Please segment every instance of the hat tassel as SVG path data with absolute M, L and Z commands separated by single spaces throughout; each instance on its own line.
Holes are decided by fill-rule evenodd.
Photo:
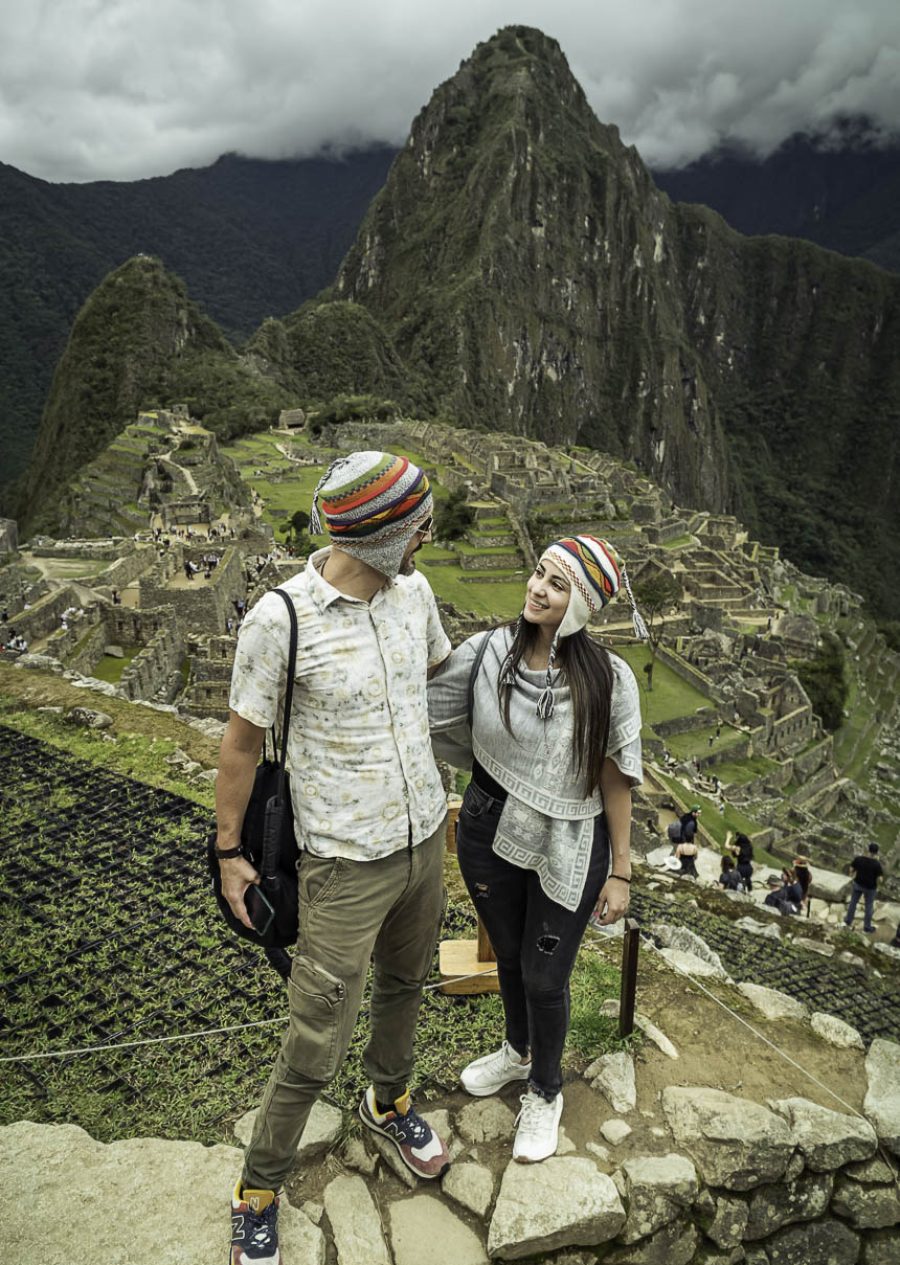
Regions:
M 632 623 L 635 636 L 642 641 L 650 641 L 649 631 L 637 606 L 626 567 L 622 566 L 621 573 L 632 608 Z
M 551 675 L 557 651 L 558 634 L 554 639 L 549 653 L 545 687 L 538 699 L 537 706 L 537 714 L 539 718 L 545 721 L 552 717 L 555 706 L 554 692 L 551 681 Z

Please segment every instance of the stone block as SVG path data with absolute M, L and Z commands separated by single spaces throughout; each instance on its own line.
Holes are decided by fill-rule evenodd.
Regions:
M 324 1191 L 325 1211 L 329 1220 L 337 1253 L 338 1265 L 391 1265 L 378 1211 L 365 1183 L 360 1176 L 340 1176 L 331 1181 Z
M 873 1125 L 880 1141 L 896 1155 L 900 1156 L 900 1068 L 900 1044 L 876 1037 L 871 1044 L 865 1063 L 868 1086 L 863 1107 L 864 1113 Z
M 714 978 L 729 981 L 730 977 L 720 968 L 692 953 L 666 947 L 660 950 L 660 954 L 676 972 L 687 975 L 702 978 Z
M 736 1196 L 719 1195 L 715 1200 L 715 1212 L 706 1229 L 707 1236 L 720 1248 L 726 1250 L 732 1250 L 740 1244 L 744 1237 L 749 1215 L 748 1205 L 744 1200 Z
M 686 1221 L 680 1219 L 666 1225 L 648 1238 L 622 1248 L 615 1247 L 603 1259 L 605 1265 L 687 1265 L 694 1260 L 699 1238 L 696 1228 Z
M 792 1018 L 801 1019 L 808 1015 L 807 1006 L 782 992 L 748 982 L 740 982 L 737 989 L 768 1019 Z
M 833 1176 L 829 1173 L 805 1173 L 793 1180 L 759 1187 L 752 1192 L 749 1201 L 749 1214 L 744 1235 L 746 1242 L 763 1239 L 775 1230 L 799 1221 L 809 1221 L 821 1215 L 827 1210 L 833 1187 Z
M 553 1157 L 540 1164 L 530 1165 L 510 1163 L 504 1172 L 488 1235 L 489 1256 L 512 1260 L 569 1246 L 597 1245 L 613 1239 L 625 1223 L 626 1215 L 612 1179 L 599 1171 L 592 1161 L 580 1158 Z
M 684 926 L 662 923 L 653 925 L 652 932 L 663 946 L 680 952 L 693 955 L 715 968 L 720 977 L 728 976 L 720 957 L 700 936 Z
M 636 1099 L 635 1073 L 633 1058 L 626 1052 L 617 1052 L 602 1056 L 593 1062 L 585 1071 L 585 1078 L 589 1080 L 593 1089 L 602 1093 L 617 1114 L 626 1114 L 635 1109 Z
M 877 1141 L 874 1129 L 860 1117 L 834 1111 L 802 1098 L 791 1098 L 769 1102 L 769 1107 L 788 1122 L 794 1143 L 802 1153 L 807 1168 L 819 1172 L 841 1168 L 850 1163 L 869 1159 L 875 1153 Z
M 794 1149 L 787 1123 L 763 1106 L 714 1089 L 668 1086 L 662 1093 L 663 1108 L 677 1145 L 692 1157 L 707 1184 L 733 1190 L 747 1190 L 764 1182 L 777 1180 L 783 1176 Z
M 660 1157 L 643 1157 L 624 1161 L 617 1185 L 627 1206 L 627 1221 L 619 1236 L 623 1243 L 629 1244 L 646 1237 L 675 1219 L 692 1204 L 698 1190 L 697 1175 L 693 1163 L 684 1156 L 672 1153 Z
M 892 1229 L 868 1234 L 864 1236 L 862 1255 L 860 1259 L 861 1265 L 896 1265 L 900 1258 L 900 1230 Z
M 864 1050 L 864 1044 L 858 1030 L 837 1017 L 823 1012 L 815 1012 L 811 1018 L 812 1030 L 824 1040 L 838 1048 L 853 1048 Z
M 858 1230 L 892 1228 L 900 1223 L 900 1196 L 895 1185 L 885 1186 L 870 1186 L 839 1176 L 836 1181 L 831 1205 L 834 1212 L 848 1221 Z
M 492 1097 L 467 1104 L 460 1113 L 457 1122 L 459 1133 L 468 1142 L 474 1144 L 490 1141 L 511 1138 L 514 1132 L 516 1115 L 501 1099 Z
M 102 1144 L 75 1125 L 43 1125 L 21 1122 L 0 1128 L 0 1181 L 5 1189 L 26 1189 L 35 1214 L 18 1218 L 5 1247 L 12 1259 L 44 1265 L 70 1265 L 73 1259 L 73 1208 L 83 1206 L 86 1188 L 102 1193 L 103 1207 L 115 1213 L 90 1218 L 90 1265 L 125 1265 L 129 1262 L 153 1262 L 157 1265 L 182 1265 L 227 1259 L 229 1226 L 226 1201 L 242 1166 L 243 1153 L 236 1147 L 142 1138 Z M 285 1260 L 312 1265 L 325 1265 L 326 1245 L 322 1232 L 283 1196 L 279 1214 L 280 1237 Z M 190 1192 L 190 1215 L 179 1218 L 174 1236 L 172 1201 L 158 1197 L 161 1190 Z
M 390 1234 L 394 1265 L 422 1265 L 426 1260 L 429 1265 L 488 1265 L 488 1255 L 478 1235 L 438 1199 L 431 1195 L 423 1193 L 391 1204 L 389 1215 Z
M 833 1219 L 827 1219 L 807 1225 L 789 1227 L 779 1231 L 765 1242 L 769 1265 L 856 1265 L 860 1251 L 860 1240 L 858 1235 L 843 1223 Z
M 489 1168 L 471 1161 L 463 1161 L 452 1165 L 442 1180 L 442 1188 L 446 1194 L 480 1218 L 485 1218 L 493 1200 L 494 1186 L 494 1178 Z
M 631 1127 L 625 1122 L 617 1118 L 613 1118 L 603 1123 L 600 1127 L 600 1134 L 612 1145 L 617 1145 L 630 1135 L 632 1131 Z

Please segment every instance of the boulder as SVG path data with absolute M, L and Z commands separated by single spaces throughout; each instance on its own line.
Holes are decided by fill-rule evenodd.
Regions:
M 833 1212 L 850 1222 L 855 1228 L 864 1230 L 889 1228 L 900 1224 L 900 1196 L 895 1185 L 885 1186 L 870 1186 L 839 1176 L 836 1181 L 832 1204 Z
M 880 1141 L 896 1155 L 900 1156 L 900 1068 L 900 1044 L 876 1037 L 871 1044 L 865 1063 L 868 1085 L 863 1106 L 864 1113 L 873 1125 Z
M 515 1259 L 568 1246 L 595 1245 L 607 1242 L 621 1230 L 626 1218 L 615 1184 L 609 1176 L 600 1172 L 591 1160 L 572 1157 L 552 1157 L 540 1164 L 529 1165 L 510 1163 L 504 1172 L 488 1234 L 489 1256 Z
M 860 1250 L 859 1236 L 841 1222 L 834 1219 L 828 1219 L 801 1226 L 793 1226 L 779 1231 L 765 1242 L 769 1265 L 852 1265 L 856 1265 Z
M 833 1186 L 833 1176 L 829 1173 L 805 1173 L 793 1180 L 759 1187 L 752 1192 L 749 1202 L 749 1214 L 744 1236 L 745 1240 L 752 1241 L 764 1238 L 774 1231 L 795 1222 L 812 1220 L 827 1210 Z
M 862 1050 L 865 1048 L 862 1038 L 857 1029 L 835 1016 L 822 1012 L 815 1012 L 811 1018 L 811 1025 L 814 1031 L 824 1040 L 838 1048 L 854 1048 Z
M 652 926 L 652 932 L 663 946 L 684 953 L 691 954 L 712 966 L 723 977 L 727 975 L 719 955 L 698 935 L 686 927 L 662 923 Z
M 666 947 L 660 950 L 661 957 L 669 963 L 676 972 L 690 976 L 713 978 L 730 981 L 730 977 L 725 973 L 723 969 L 692 953 Z
M 78 706 L 71 708 L 65 716 L 65 720 L 70 724 L 97 730 L 104 730 L 112 727 L 114 723 L 113 718 L 106 713 Z
M 793 947 L 799 947 L 818 954 L 829 957 L 833 956 L 835 952 L 834 946 L 828 943 L 807 937 L 802 937 L 797 935 L 792 938 L 791 943 Z
M 487 1254 L 479 1236 L 438 1199 L 428 1194 L 423 1193 L 391 1204 L 389 1214 L 391 1246 L 395 1265 L 421 1265 L 427 1261 L 428 1265 L 489 1265 Z M 369 1265 L 361 1260 L 360 1265 Z
M 675 1059 L 679 1057 L 678 1052 L 674 1045 L 648 1017 L 640 1012 L 634 1011 L 634 1025 L 662 1052 L 670 1058 Z M 620 1010 L 620 1002 L 616 999 L 607 999 L 601 1004 L 600 1013 L 613 1018 L 618 1018 Z
M 405 1185 L 412 1191 L 418 1188 L 419 1180 L 402 1160 L 394 1143 L 381 1135 L 367 1130 L 367 1142 L 375 1149 L 387 1168 Z
M 343 1114 L 340 1109 L 319 1099 L 314 1103 L 297 1147 L 297 1157 L 306 1161 L 310 1161 L 321 1156 L 337 1142 L 341 1134 L 343 1122 Z M 233 1126 L 234 1134 L 245 1147 L 249 1145 L 258 1109 L 254 1109 L 240 1118 Z
M 625 1051 L 605 1055 L 594 1061 L 585 1071 L 585 1078 L 589 1080 L 593 1088 L 603 1093 L 615 1112 L 619 1114 L 627 1114 L 636 1107 L 636 1092 L 634 1063 L 632 1057 Z
M 490 1141 L 511 1138 L 514 1134 L 516 1115 L 500 1098 L 492 1097 L 470 1103 L 463 1108 L 459 1115 L 457 1123 L 460 1135 L 468 1142 L 474 1144 Z
M 812 880 L 809 893 L 810 897 L 832 903 L 841 903 L 848 899 L 853 879 L 846 875 L 821 869 L 817 864 L 812 871 Z
M 152 1262 L 156 1265 L 199 1265 L 227 1258 L 229 1233 L 228 1198 L 242 1167 L 243 1153 L 236 1147 L 142 1138 L 100 1144 L 75 1125 L 43 1125 L 21 1122 L 0 1128 L 0 1181 L 4 1190 L 27 1189 L 30 1205 L 40 1213 L 17 1218 L 5 1248 L 10 1259 L 52 1265 L 70 1265 L 73 1260 L 73 1208 L 84 1207 L 86 1191 L 95 1192 L 98 1215 L 90 1217 L 90 1265 L 125 1265 L 129 1262 Z M 323 1233 L 283 1195 L 279 1215 L 280 1237 L 285 1259 L 311 1265 L 325 1265 L 326 1247 Z M 179 1218 L 174 1234 L 172 1200 L 160 1197 L 160 1191 L 190 1192 L 190 1214 Z
M 125 658 L 125 653 L 124 649 L 121 645 L 115 644 L 107 644 L 104 648 L 104 653 L 106 656 L 118 658 Z
M 734 925 L 751 934 L 765 937 L 780 941 L 781 934 L 778 924 L 771 922 L 762 923 L 754 917 L 746 916 L 737 920 Z
M 493 1174 L 487 1167 L 472 1161 L 464 1161 L 452 1165 L 442 1180 L 442 1189 L 447 1195 L 481 1219 L 485 1218 L 493 1200 L 494 1186 Z
M 330 1223 L 337 1254 L 338 1265 L 391 1265 L 378 1211 L 365 1183 L 360 1176 L 341 1176 L 332 1180 L 325 1189 L 324 1198 L 325 1209 Z
M 747 1190 L 764 1182 L 777 1180 L 783 1176 L 794 1149 L 789 1129 L 784 1120 L 759 1104 L 713 1089 L 670 1086 L 663 1090 L 662 1099 L 664 1111 L 677 1145 L 693 1158 L 703 1178 L 708 1184 L 732 1190 Z
M 737 989 L 768 1019 L 794 1018 L 799 1019 L 805 1018 L 808 1013 L 806 1006 L 783 992 L 748 982 L 740 982 Z
M 888 1164 L 877 1154 L 868 1160 L 848 1165 L 843 1171 L 842 1175 L 852 1180 L 868 1184 L 888 1184 L 894 1181 L 894 1173 Z
M 860 1117 L 834 1111 L 802 1098 L 792 1098 L 770 1102 L 769 1107 L 788 1122 L 794 1143 L 802 1153 L 807 1168 L 819 1172 L 841 1168 L 850 1163 L 870 1158 L 876 1150 L 877 1140 L 874 1129 Z
M 341 1156 L 343 1163 L 347 1166 L 370 1177 L 375 1171 L 378 1163 L 378 1157 L 369 1153 L 361 1139 L 357 1137 L 350 1137 L 345 1144 Z
M 685 1157 L 673 1153 L 659 1157 L 643 1157 L 624 1161 L 616 1182 L 627 1208 L 627 1221 L 619 1236 L 622 1242 L 629 1244 L 646 1237 L 675 1219 L 692 1204 L 698 1190 L 697 1174 L 693 1164 Z
M 20 655 L 13 666 L 20 668 L 48 672 L 55 675 L 63 674 L 63 665 L 57 658 L 48 655 L 28 652 Z

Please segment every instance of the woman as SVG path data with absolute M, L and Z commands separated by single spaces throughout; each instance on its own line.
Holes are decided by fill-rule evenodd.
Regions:
M 785 867 L 781 872 L 782 886 L 768 893 L 763 904 L 779 909 L 782 914 L 794 915 L 799 913 L 804 894 L 804 890 L 796 872 L 792 867 Z
M 743 833 L 737 833 L 735 842 L 731 847 L 731 851 L 737 860 L 736 868 L 743 881 L 746 892 L 752 892 L 753 858 L 753 848 L 749 837 Z
M 474 1096 L 485 1096 L 514 1081 L 527 1082 L 513 1150 L 514 1160 L 536 1162 L 555 1154 L 563 1102 L 561 1060 L 569 1019 L 569 978 L 583 933 L 592 913 L 603 926 L 619 920 L 627 911 L 631 869 L 629 853 L 632 787 L 641 781 L 640 714 L 638 686 L 628 665 L 590 639 L 585 630 L 590 614 L 605 606 L 628 580 L 612 546 L 592 536 L 560 539 L 545 551 L 527 584 L 525 607 L 516 623 L 467 640 L 429 684 L 429 704 L 436 755 L 444 755 L 467 722 L 467 696 L 477 651 L 488 638 L 473 684 L 471 744 L 474 760 L 457 827 L 457 854 L 462 875 L 495 949 L 507 1033 L 500 1049 L 473 1062 L 461 1073 L 462 1086 Z M 646 631 L 635 610 L 635 628 L 640 636 Z
M 741 875 L 730 856 L 723 856 L 721 862 L 721 871 L 717 882 L 726 890 L 741 892 L 745 890 Z

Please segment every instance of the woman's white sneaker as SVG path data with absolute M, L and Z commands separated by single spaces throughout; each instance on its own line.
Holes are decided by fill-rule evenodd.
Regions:
M 460 1080 L 464 1089 L 473 1096 L 488 1096 L 495 1093 L 504 1086 L 515 1081 L 527 1080 L 531 1071 L 531 1060 L 523 1061 L 505 1039 L 499 1050 L 473 1061 L 461 1073 Z
M 563 1097 L 560 1092 L 550 1101 L 532 1091 L 521 1097 L 521 1109 L 517 1118 L 517 1128 L 513 1149 L 513 1159 L 522 1163 L 539 1162 L 555 1154 L 557 1148 L 559 1123 L 563 1107 Z

